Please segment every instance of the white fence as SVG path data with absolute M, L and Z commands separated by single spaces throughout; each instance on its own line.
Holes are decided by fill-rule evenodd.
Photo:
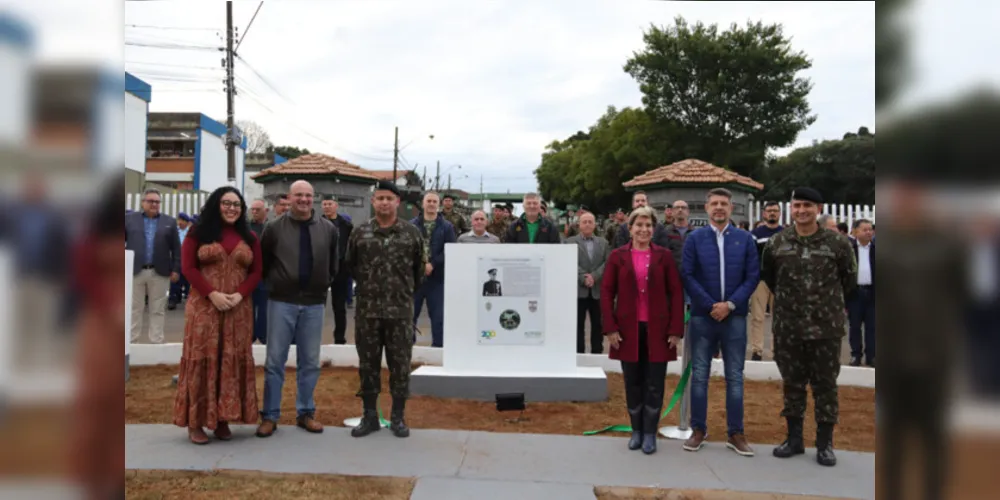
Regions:
M 161 213 L 176 217 L 178 213 L 182 212 L 192 215 L 200 214 L 201 209 L 208 197 L 210 193 L 201 192 L 196 193 L 163 193 L 161 196 Z M 141 204 L 143 197 L 143 193 L 127 193 L 125 210 L 142 211 Z
M 875 206 L 861 205 L 825 204 L 821 213 L 831 215 L 839 222 L 845 222 L 852 228 L 855 220 L 864 219 L 875 222 Z M 764 202 L 757 201 L 751 204 L 748 214 L 752 225 L 761 219 L 761 215 L 763 212 Z M 779 202 L 782 214 L 781 218 L 783 225 L 789 225 L 792 221 L 789 202 Z

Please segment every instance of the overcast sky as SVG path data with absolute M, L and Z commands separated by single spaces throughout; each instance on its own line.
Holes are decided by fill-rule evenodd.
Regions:
M 338 156 L 372 169 L 391 168 L 392 128 L 399 125 L 406 166 L 433 166 L 437 160 L 456 177 L 454 185 L 476 193 L 482 174 L 486 191 L 534 189 L 533 175 L 545 145 L 591 126 L 609 104 L 621 107 L 641 104 L 637 84 L 620 68 L 633 51 L 642 48 L 642 30 L 651 23 L 669 24 L 674 16 L 726 26 L 749 20 L 782 23 L 793 44 L 814 60 L 813 68 L 804 74 L 815 84 L 809 100 L 818 121 L 800 135 L 796 146 L 839 136 L 862 125 L 874 128 L 874 2 L 681 2 L 572 0 L 480 2 L 455 1 L 269 1 L 265 2 L 238 52 L 248 64 L 237 63 L 238 119 L 251 119 L 266 127 L 275 143 L 300 146 Z M 101 8 L 70 0 L 54 0 L 13 6 L 42 26 L 41 56 L 48 58 L 107 60 L 108 48 L 124 40 L 141 43 L 219 46 L 225 21 L 224 3 L 218 0 L 125 2 L 100 2 Z M 1000 13 L 1000 6 L 971 7 L 971 0 L 946 3 L 919 0 L 912 19 L 918 30 L 916 88 L 909 94 L 912 101 L 938 97 L 969 79 L 1000 81 L 1000 69 L 987 67 L 947 49 L 962 39 L 974 47 L 999 46 L 997 31 L 985 24 Z M 152 111 L 200 111 L 222 121 L 226 116 L 218 51 L 180 50 L 127 46 L 123 58 L 126 69 L 154 84 Z M 259 2 L 236 1 L 235 18 L 242 34 Z M 960 24 L 939 22 L 956 9 L 971 13 Z M 152 29 L 127 25 L 209 29 Z M 101 22 L 109 23 L 109 30 L 93 30 Z M 126 24 L 123 34 L 112 26 Z

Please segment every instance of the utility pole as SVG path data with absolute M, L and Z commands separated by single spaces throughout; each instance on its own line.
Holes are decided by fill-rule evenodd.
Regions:
M 448 181 L 447 190 L 450 191 L 451 191 L 451 185 L 452 175 L 450 174 L 448 174 Z
M 428 167 L 424 166 L 423 171 L 423 173 L 421 177 L 422 190 L 426 190 L 427 188 L 427 168 Z
M 440 162 L 438 159 L 437 163 L 437 167 L 435 183 L 435 191 L 439 190 L 440 186 Z
M 395 129 L 394 155 L 393 166 L 393 182 L 395 183 L 398 179 L 398 174 L 399 148 L 399 133 L 398 126 Z
M 227 0 L 226 5 L 227 33 L 226 48 L 226 83 L 227 105 L 227 122 L 228 136 L 226 141 L 227 151 L 227 180 L 236 182 L 236 147 L 241 141 L 236 130 L 234 108 L 235 99 L 234 72 L 234 41 L 235 35 L 233 23 L 233 0 Z

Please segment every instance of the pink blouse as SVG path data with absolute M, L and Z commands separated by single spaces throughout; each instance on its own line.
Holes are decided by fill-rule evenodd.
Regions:
M 651 252 L 649 249 L 645 250 L 637 250 L 633 248 L 631 252 L 632 261 L 635 272 L 639 292 L 638 313 L 638 322 L 648 322 L 649 316 L 648 281 L 649 269 L 651 262 Z

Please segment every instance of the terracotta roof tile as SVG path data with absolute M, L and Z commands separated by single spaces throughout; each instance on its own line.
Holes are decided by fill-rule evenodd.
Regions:
M 286 162 L 263 170 L 251 177 L 255 178 L 271 175 L 335 175 L 370 180 L 381 180 L 374 173 L 340 159 L 331 156 L 320 154 L 309 154 L 290 160 Z
M 759 190 L 764 189 L 764 185 L 750 178 L 700 160 L 692 159 L 687 159 L 670 165 L 662 166 L 638 176 L 624 183 L 623 187 L 637 187 L 658 184 L 714 183 L 721 184 L 739 184 Z
M 408 174 L 412 172 L 412 170 L 396 170 L 396 179 L 393 179 L 393 170 L 368 170 L 368 172 L 372 174 L 380 180 L 397 180 L 404 177 Z

